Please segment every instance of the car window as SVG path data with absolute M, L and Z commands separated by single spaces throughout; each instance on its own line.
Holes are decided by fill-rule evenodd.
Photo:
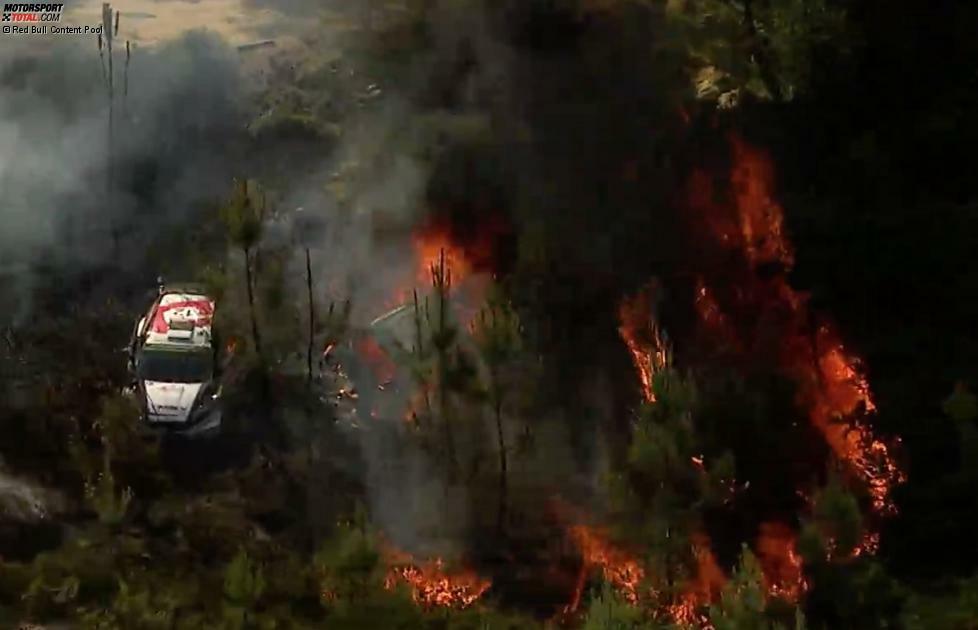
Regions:
M 137 372 L 141 380 L 178 383 L 199 383 L 209 381 L 213 374 L 213 356 L 210 350 L 198 352 L 187 352 L 143 349 L 139 355 L 137 362 Z

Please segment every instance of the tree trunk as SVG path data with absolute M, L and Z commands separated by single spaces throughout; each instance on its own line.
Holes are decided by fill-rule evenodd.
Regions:
M 448 410 L 448 350 L 442 341 L 438 343 L 439 384 L 439 409 L 445 432 L 447 462 L 449 478 L 453 479 L 457 469 L 454 437 L 452 424 Z M 446 308 L 448 297 L 448 288 L 445 284 L 444 252 L 441 253 L 441 277 L 438 288 L 439 306 L 439 336 L 443 336 L 446 329 Z
M 508 494 L 507 471 L 508 467 L 507 454 L 501 416 L 502 400 L 501 393 L 498 383 L 498 375 L 493 373 L 492 377 L 494 394 L 494 412 L 496 425 L 499 454 L 499 499 L 497 519 L 497 531 L 500 536 L 504 533 L 508 503 Z
M 254 347 L 256 352 L 260 360 L 262 358 L 261 343 L 261 339 L 257 322 L 255 308 L 250 248 L 245 246 L 244 250 L 245 262 L 245 268 L 247 291 Z
M 312 383 L 313 350 L 315 326 L 315 318 L 313 294 L 313 284 L 311 272 L 311 260 L 310 249 L 307 247 L 305 251 L 307 278 L 307 285 L 309 316 L 308 342 L 307 353 L 307 384 L 311 389 Z
M 114 83 L 112 40 L 111 34 L 107 34 L 106 41 L 108 56 L 108 127 L 107 132 L 108 158 L 106 178 L 106 204 L 110 219 L 113 256 L 117 261 L 119 257 L 120 241 L 118 219 L 115 215 L 113 206 L 114 167 Z

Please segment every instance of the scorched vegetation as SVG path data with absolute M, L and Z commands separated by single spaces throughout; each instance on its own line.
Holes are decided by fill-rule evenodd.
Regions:
M 12 238 L 0 233 L 0 296 L 14 305 L 0 323 L 0 627 L 139 629 L 253 628 L 924 629 L 967 630 L 978 620 L 978 552 L 972 534 L 978 492 L 978 400 L 975 395 L 974 144 L 975 7 L 785 0 L 366 0 L 306 8 L 315 17 L 289 44 L 230 47 L 215 35 L 197 31 L 144 50 L 126 40 L 127 17 L 105 6 L 106 41 L 0 65 L 0 132 L 32 167 L 24 169 L 0 145 L 0 176 Z M 221 345 L 221 431 L 203 440 L 146 430 L 127 386 L 125 344 L 159 277 L 202 284 L 219 305 L 213 323 Z M 104 148 L 25 151 L 21 126 Z

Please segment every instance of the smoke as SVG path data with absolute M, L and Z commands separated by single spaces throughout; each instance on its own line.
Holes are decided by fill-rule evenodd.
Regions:
M 153 49 L 133 49 L 126 79 L 124 46 L 117 39 L 114 62 L 115 118 L 111 163 L 108 142 L 108 97 L 95 41 L 50 40 L 43 51 L 22 50 L 0 61 L 0 190 L 4 191 L 4 202 L 0 207 L 0 275 L 7 298 L 20 306 L 12 315 L 15 322 L 29 313 L 31 288 L 38 282 L 41 267 L 54 278 L 104 266 L 114 267 L 119 276 L 139 272 L 146 246 L 165 226 L 189 219 L 202 202 L 222 193 L 235 163 L 234 141 L 241 128 L 241 86 L 234 52 L 207 32 L 193 32 Z
M 560 376 L 585 368 L 580 349 L 618 344 L 613 324 L 606 339 L 593 335 L 594 304 L 626 285 L 648 273 L 624 257 L 630 252 L 666 251 L 673 240 L 667 222 L 655 222 L 664 201 L 656 185 L 667 176 L 656 142 L 672 105 L 660 71 L 635 52 L 647 44 L 648 27 L 635 27 L 622 38 L 621 21 L 593 30 L 569 12 L 539 13 L 538 4 L 425 2 L 422 49 L 392 70 L 344 55 L 335 69 L 318 60 L 296 77 L 302 85 L 317 82 L 327 96 L 298 108 L 330 119 L 328 157 L 316 156 L 300 170 L 280 167 L 270 187 L 280 192 L 279 209 L 319 214 L 325 224 L 309 242 L 318 299 L 352 299 L 354 325 L 367 325 L 417 280 L 411 232 L 437 212 L 458 224 L 496 212 L 523 233 L 535 225 L 567 273 L 542 296 L 557 322 L 577 326 L 557 333 L 573 342 Z M 8 195 L 0 209 L 0 262 L 16 272 L 16 284 L 5 284 L 18 304 L 27 305 L 32 284 L 44 278 L 40 262 L 57 277 L 82 269 L 110 268 L 109 281 L 138 276 L 150 279 L 162 269 L 145 255 L 169 227 L 192 229 L 205 203 L 224 197 L 232 177 L 284 159 L 291 166 L 298 160 L 272 137 L 251 157 L 246 134 L 248 95 L 235 53 L 216 37 L 200 31 L 132 55 L 127 96 L 123 98 L 121 46 L 116 48 L 116 128 L 111 185 L 108 192 L 107 99 L 94 43 L 59 42 L 41 56 L 5 58 L 0 64 L 0 188 Z M 412 548 L 431 540 L 429 524 L 453 525 L 447 537 L 457 539 L 469 522 L 470 496 L 448 496 L 427 453 L 405 449 L 402 425 L 360 431 L 372 511 L 381 526 Z M 557 486 L 561 479 L 595 476 L 602 449 L 580 447 L 593 442 L 595 417 L 615 412 L 604 408 L 572 419 L 583 426 L 564 429 L 566 415 L 537 423 L 540 467 L 517 461 L 514 466 Z M 304 258 L 297 250 L 288 294 L 304 300 Z M 377 19 L 366 45 L 383 46 L 385 20 Z M 480 429 L 485 418 L 470 417 L 472 443 L 487 442 Z M 282 225 L 267 230 L 268 241 L 286 241 L 290 227 Z M 506 429 L 512 442 L 525 419 L 510 419 Z M 282 112 L 292 94 L 285 91 L 269 117 Z M 164 266 L 180 271 L 182 262 L 162 252 Z M 379 392 L 361 390 L 362 409 Z M 623 179 L 624 167 L 634 163 L 637 176 Z M 574 381 L 563 381 L 563 391 L 579 391 Z M 608 207 L 620 210 L 609 224 Z
M 411 243 L 412 234 L 436 218 L 456 234 L 500 216 L 523 227 L 542 217 L 571 269 L 599 268 L 598 278 L 613 273 L 618 242 L 593 244 L 607 214 L 596 195 L 602 180 L 633 155 L 613 145 L 637 128 L 608 129 L 607 120 L 629 86 L 589 96 L 610 99 L 566 109 L 565 95 L 580 75 L 574 50 L 556 55 L 523 47 L 511 30 L 523 27 L 519 17 L 456 3 L 428 3 L 425 47 L 392 73 L 360 76 L 359 90 L 383 94 L 341 123 L 344 130 L 338 147 L 305 183 L 291 188 L 282 205 L 322 215 L 325 229 L 310 242 L 316 282 L 332 297 L 353 299 L 355 325 L 364 326 L 400 302 L 398 291 L 416 285 L 417 261 Z M 477 522 L 494 512 L 496 456 L 493 430 L 488 432 L 487 417 L 474 406 L 453 417 L 463 474 L 491 480 L 489 488 L 446 483 L 443 462 L 419 445 L 402 418 L 409 381 L 403 374 L 397 391 L 378 391 L 369 377 L 356 378 L 359 396 L 357 427 L 350 429 L 363 453 L 369 504 L 373 518 L 397 546 L 428 556 L 473 549 L 469 538 L 487 524 Z M 612 381 L 597 369 L 590 369 L 589 388 L 563 387 L 581 392 L 575 412 L 550 411 L 537 418 L 505 418 L 509 449 L 535 435 L 526 455 L 510 461 L 512 478 L 531 481 L 512 490 L 511 508 L 537 519 L 539 503 L 551 490 L 574 498 L 591 496 L 608 464 L 599 429 L 616 410 L 605 403 Z M 355 65 L 334 68 L 337 75 L 359 77 L 362 69 Z M 297 272 L 304 263 L 298 255 L 293 263 Z M 498 262 L 503 257 L 489 254 L 484 260 Z M 612 326 L 610 343 L 619 343 Z M 615 235 L 635 238 L 629 230 Z

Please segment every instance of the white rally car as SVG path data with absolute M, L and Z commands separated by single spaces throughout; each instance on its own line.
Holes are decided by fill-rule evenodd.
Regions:
M 136 324 L 128 350 L 132 387 L 140 407 L 142 420 L 147 427 L 190 436 L 214 435 L 221 427 L 220 347 L 213 335 L 212 325 L 216 302 L 197 286 L 169 286 L 161 284 L 158 295 L 142 318 Z

